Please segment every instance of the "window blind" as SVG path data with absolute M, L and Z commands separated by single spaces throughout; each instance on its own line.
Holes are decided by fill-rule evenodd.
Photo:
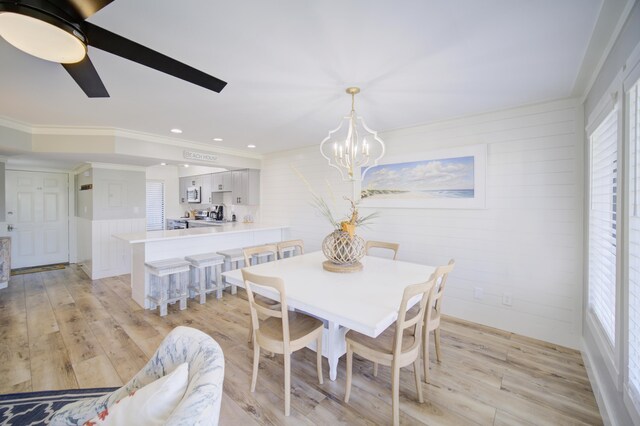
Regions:
M 617 172 L 618 168 L 617 159 L 617 111 L 614 109 L 595 130 L 590 136 L 591 165 L 590 172 L 589 255 L 589 291 L 588 295 L 589 307 L 599 322 L 612 347 L 615 347 L 616 279 L 616 244 L 617 186 Z
M 629 231 L 629 302 L 628 345 L 629 350 L 628 365 L 628 384 L 630 395 L 636 406 L 640 408 L 640 209 L 638 205 L 640 198 L 640 95 L 637 82 L 629 93 L 629 108 L 628 113 L 630 153 L 630 210 Z
M 164 183 L 157 181 L 147 181 L 146 186 L 146 207 L 147 223 L 146 228 L 148 231 L 155 230 L 163 230 L 165 222 L 164 211 L 165 211 L 164 200 Z

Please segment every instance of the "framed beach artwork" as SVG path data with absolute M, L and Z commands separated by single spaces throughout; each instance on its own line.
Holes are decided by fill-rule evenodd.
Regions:
M 372 167 L 365 172 L 355 189 L 362 207 L 397 208 L 439 208 L 484 209 L 485 203 L 486 145 L 482 144 L 415 154 L 408 156 L 385 158 L 384 163 Z

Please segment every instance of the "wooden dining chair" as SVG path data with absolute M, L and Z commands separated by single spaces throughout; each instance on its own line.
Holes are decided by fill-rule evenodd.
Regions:
M 393 251 L 393 260 L 397 260 L 397 253 L 399 249 L 399 244 L 395 243 L 386 242 L 378 241 L 370 241 L 372 240 L 366 242 L 365 249 L 366 254 L 369 255 L 370 248 L 376 248 L 389 250 Z
M 266 244 L 268 245 L 255 246 L 244 248 L 242 249 L 244 257 L 245 266 L 251 266 L 258 262 L 256 261 L 261 258 L 268 258 L 272 257 L 272 260 L 276 260 L 278 255 L 278 249 L 276 245 L 272 244 Z M 256 295 L 255 300 L 258 303 L 266 307 L 270 307 L 273 309 L 277 309 L 279 302 L 259 295 Z M 249 326 L 248 342 L 253 343 L 253 327 L 250 319 Z
M 399 425 L 399 388 L 400 368 L 413 364 L 418 398 L 421 404 L 423 400 L 420 373 L 420 361 L 421 339 L 425 313 L 432 300 L 435 281 L 433 274 L 427 282 L 408 286 L 405 288 L 399 309 L 395 327 L 390 327 L 377 338 L 373 338 L 350 330 L 346 335 L 347 354 L 346 363 L 346 385 L 345 402 L 348 403 L 351 389 L 353 362 L 352 358 L 354 353 L 374 362 L 374 375 L 377 375 L 377 364 L 391 366 L 393 425 Z M 407 305 L 412 299 L 422 294 L 417 310 L 407 311 Z
M 290 312 L 287 306 L 284 281 L 280 278 L 257 275 L 243 269 L 242 273 L 250 307 L 251 320 L 255 331 L 254 335 L 253 350 L 254 350 L 251 392 L 255 391 L 259 364 L 260 350 L 262 348 L 273 353 L 284 354 L 284 375 L 285 417 L 290 415 L 290 407 L 291 353 L 303 348 L 315 340 L 317 347 L 317 372 L 319 383 L 323 385 L 322 364 L 322 344 L 323 322 L 315 318 L 298 312 Z M 256 303 L 253 289 L 254 285 L 270 288 L 278 292 L 280 303 L 277 309 Z M 266 316 L 266 320 L 260 321 L 258 314 Z
M 445 287 L 448 276 L 455 266 L 455 262 L 452 258 L 447 265 L 443 266 L 437 267 L 434 273 L 436 282 L 434 291 L 433 302 L 428 309 L 424 318 L 423 337 L 423 351 L 424 373 L 424 379 L 425 383 L 429 383 L 429 335 L 432 330 L 434 333 L 434 341 L 437 361 L 441 362 L 440 335 L 440 328 L 442 300 Z
M 291 252 L 290 256 L 294 256 L 297 250 L 300 255 L 304 254 L 304 244 L 303 240 L 298 239 L 296 240 L 292 240 L 284 241 L 277 243 L 278 253 L 280 259 L 284 258 L 286 252 Z

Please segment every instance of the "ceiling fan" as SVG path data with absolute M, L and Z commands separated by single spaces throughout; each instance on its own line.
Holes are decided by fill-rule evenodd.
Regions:
M 112 2 L 114 0 L 0 0 L 0 34 L 6 41 L 25 52 L 40 58 L 60 63 L 86 94 L 89 98 L 110 97 L 87 53 L 87 46 L 91 46 L 149 67 L 219 93 L 226 86 L 226 82 L 121 36 L 86 21 L 91 16 Z

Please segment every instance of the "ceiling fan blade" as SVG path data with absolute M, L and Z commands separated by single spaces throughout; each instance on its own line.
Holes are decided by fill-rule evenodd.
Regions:
M 109 4 L 115 0 L 48 0 L 48 1 L 72 16 L 78 16 L 85 20 Z
M 88 22 L 84 22 L 83 26 L 88 39 L 88 44 L 102 50 L 165 73 L 208 89 L 219 93 L 228 83 L 153 50 Z
M 90 98 L 101 98 L 110 97 L 96 70 L 88 56 L 86 56 L 83 60 L 77 63 L 69 64 L 61 64 L 86 94 Z

